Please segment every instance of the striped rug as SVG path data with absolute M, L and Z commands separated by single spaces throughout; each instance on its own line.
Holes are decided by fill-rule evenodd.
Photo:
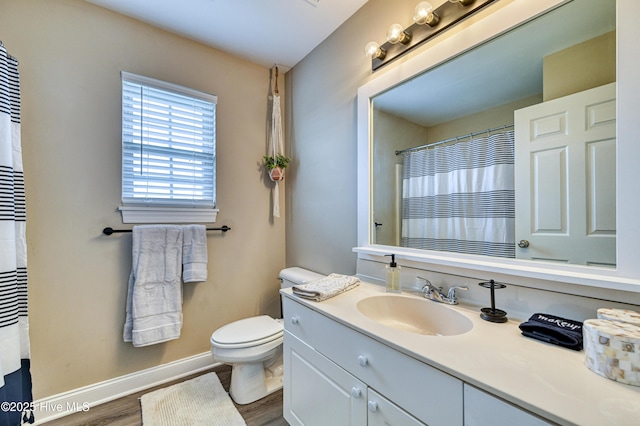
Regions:
M 186 425 L 193 426 L 197 425 L 208 426 L 242 426 L 246 424 L 218 379 L 216 373 L 209 373 L 190 380 L 145 394 L 141 398 L 143 426 L 175 426 Z

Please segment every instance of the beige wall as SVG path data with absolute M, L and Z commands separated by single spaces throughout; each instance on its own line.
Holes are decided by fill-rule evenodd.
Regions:
M 431 143 L 453 138 L 471 133 L 499 127 L 514 123 L 514 111 L 523 108 L 542 102 L 542 94 L 525 98 L 467 116 L 434 126 L 428 129 L 428 139 L 423 143 Z
M 616 81 L 616 32 L 613 31 L 550 55 L 544 58 L 543 65 L 543 71 L 544 101 L 547 101 L 603 85 Z
M 229 321 L 259 313 L 279 314 L 278 272 L 285 265 L 284 217 L 274 221 L 270 214 L 271 183 L 266 181 L 259 165 L 266 150 L 266 131 L 270 70 L 118 15 L 81 0 L 0 0 L 0 38 L 11 53 L 19 59 L 22 85 L 22 138 L 28 209 L 29 292 L 33 383 L 36 399 L 208 351 L 211 331 Z M 179 84 L 217 95 L 218 205 L 220 209 L 217 225 L 227 224 L 233 229 L 225 234 L 209 232 L 209 281 L 184 286 L 184 323 L 180 340 L 138 349 L 122 342 L 127 277 L 131 267 L 130 234 L 101 236 L 104 226 L 124 227 L 117 209 L 120 198 L 120 70 L 124 70 Z
M 375 162 L 373 164 L 372 201 L 373 205 L 373 221 L 383 224 L 375 231 L 375 243 L 389 245 L 399 245 L 400 221 L 397 199 L 399 194 L 398 185 L 390 185 L 394 182 L 398 184 L 396 177 L 396 166 L 403 164 L 403 155 L 396 155 L 395 151 L 420 145 L 428 138 L 428 129 L 424 127 L 399 117 L 374 109 L 373 113 L 373 126 L 372 133 Z

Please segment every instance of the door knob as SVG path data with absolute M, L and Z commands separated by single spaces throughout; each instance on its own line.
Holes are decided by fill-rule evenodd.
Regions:
M 378 404 L 374 401 L 369 401 L 368 404 L 368 408 L 370 412 L 376 412 L 378 408 Z
M 351 390 L 351 394 L 354 398 L 358 398 L 361 396 L 362 392 L 360 388 L 354 387 Z
M 364 367 L 368 365 L 368 360 L 366 356 L 360 355 L 357 360 L 358 360 L 358 364 L 362 367 Z
M 525 248 L 529 247 L 529 241 L 527 240 L 520 240 L 518 244 L 519 247 L 521 248 Z

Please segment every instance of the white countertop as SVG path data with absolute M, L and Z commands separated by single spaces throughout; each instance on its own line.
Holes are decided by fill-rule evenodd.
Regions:
M 525 409 L 559 424 L 592 425 L 613 425 L 620 426 L 640 424 L 640 388 L 616 382 L 600 376 L 589 370 L 584 363 L 584 351 L 579 352 L 527 338 L 521 335 L 516 321 L 499 324 L 485 321 L 480 318 L 478 308 L 459 305 L 446 307 L 462 313 L 473 322 L 472 330 L 464 334 L 453 336 L 430 336 L 401 331 L 382 325 L 360 313 L 356 307 L 357 302 L 367 297 L 384 294 L 384 287 L 365 282 L 354 289 L 321 302 L 309 301 L 293 295 L 291 289 L 281 290 L 282 295 L 298 302 L 351 328 L 370 336 L 376 340 Z M 420 297 L 404 293 L 405 297 Z

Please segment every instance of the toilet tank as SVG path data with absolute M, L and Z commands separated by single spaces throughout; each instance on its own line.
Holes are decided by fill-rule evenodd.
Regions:
M 287 288 L 291 287 L 295 285 L 300 285 L 325 277 L 325 275 L 321 274 L 308 270 L 298 267 L 292 267 L 290 268 L 286 268 L 280 271 L 281 288 Z

